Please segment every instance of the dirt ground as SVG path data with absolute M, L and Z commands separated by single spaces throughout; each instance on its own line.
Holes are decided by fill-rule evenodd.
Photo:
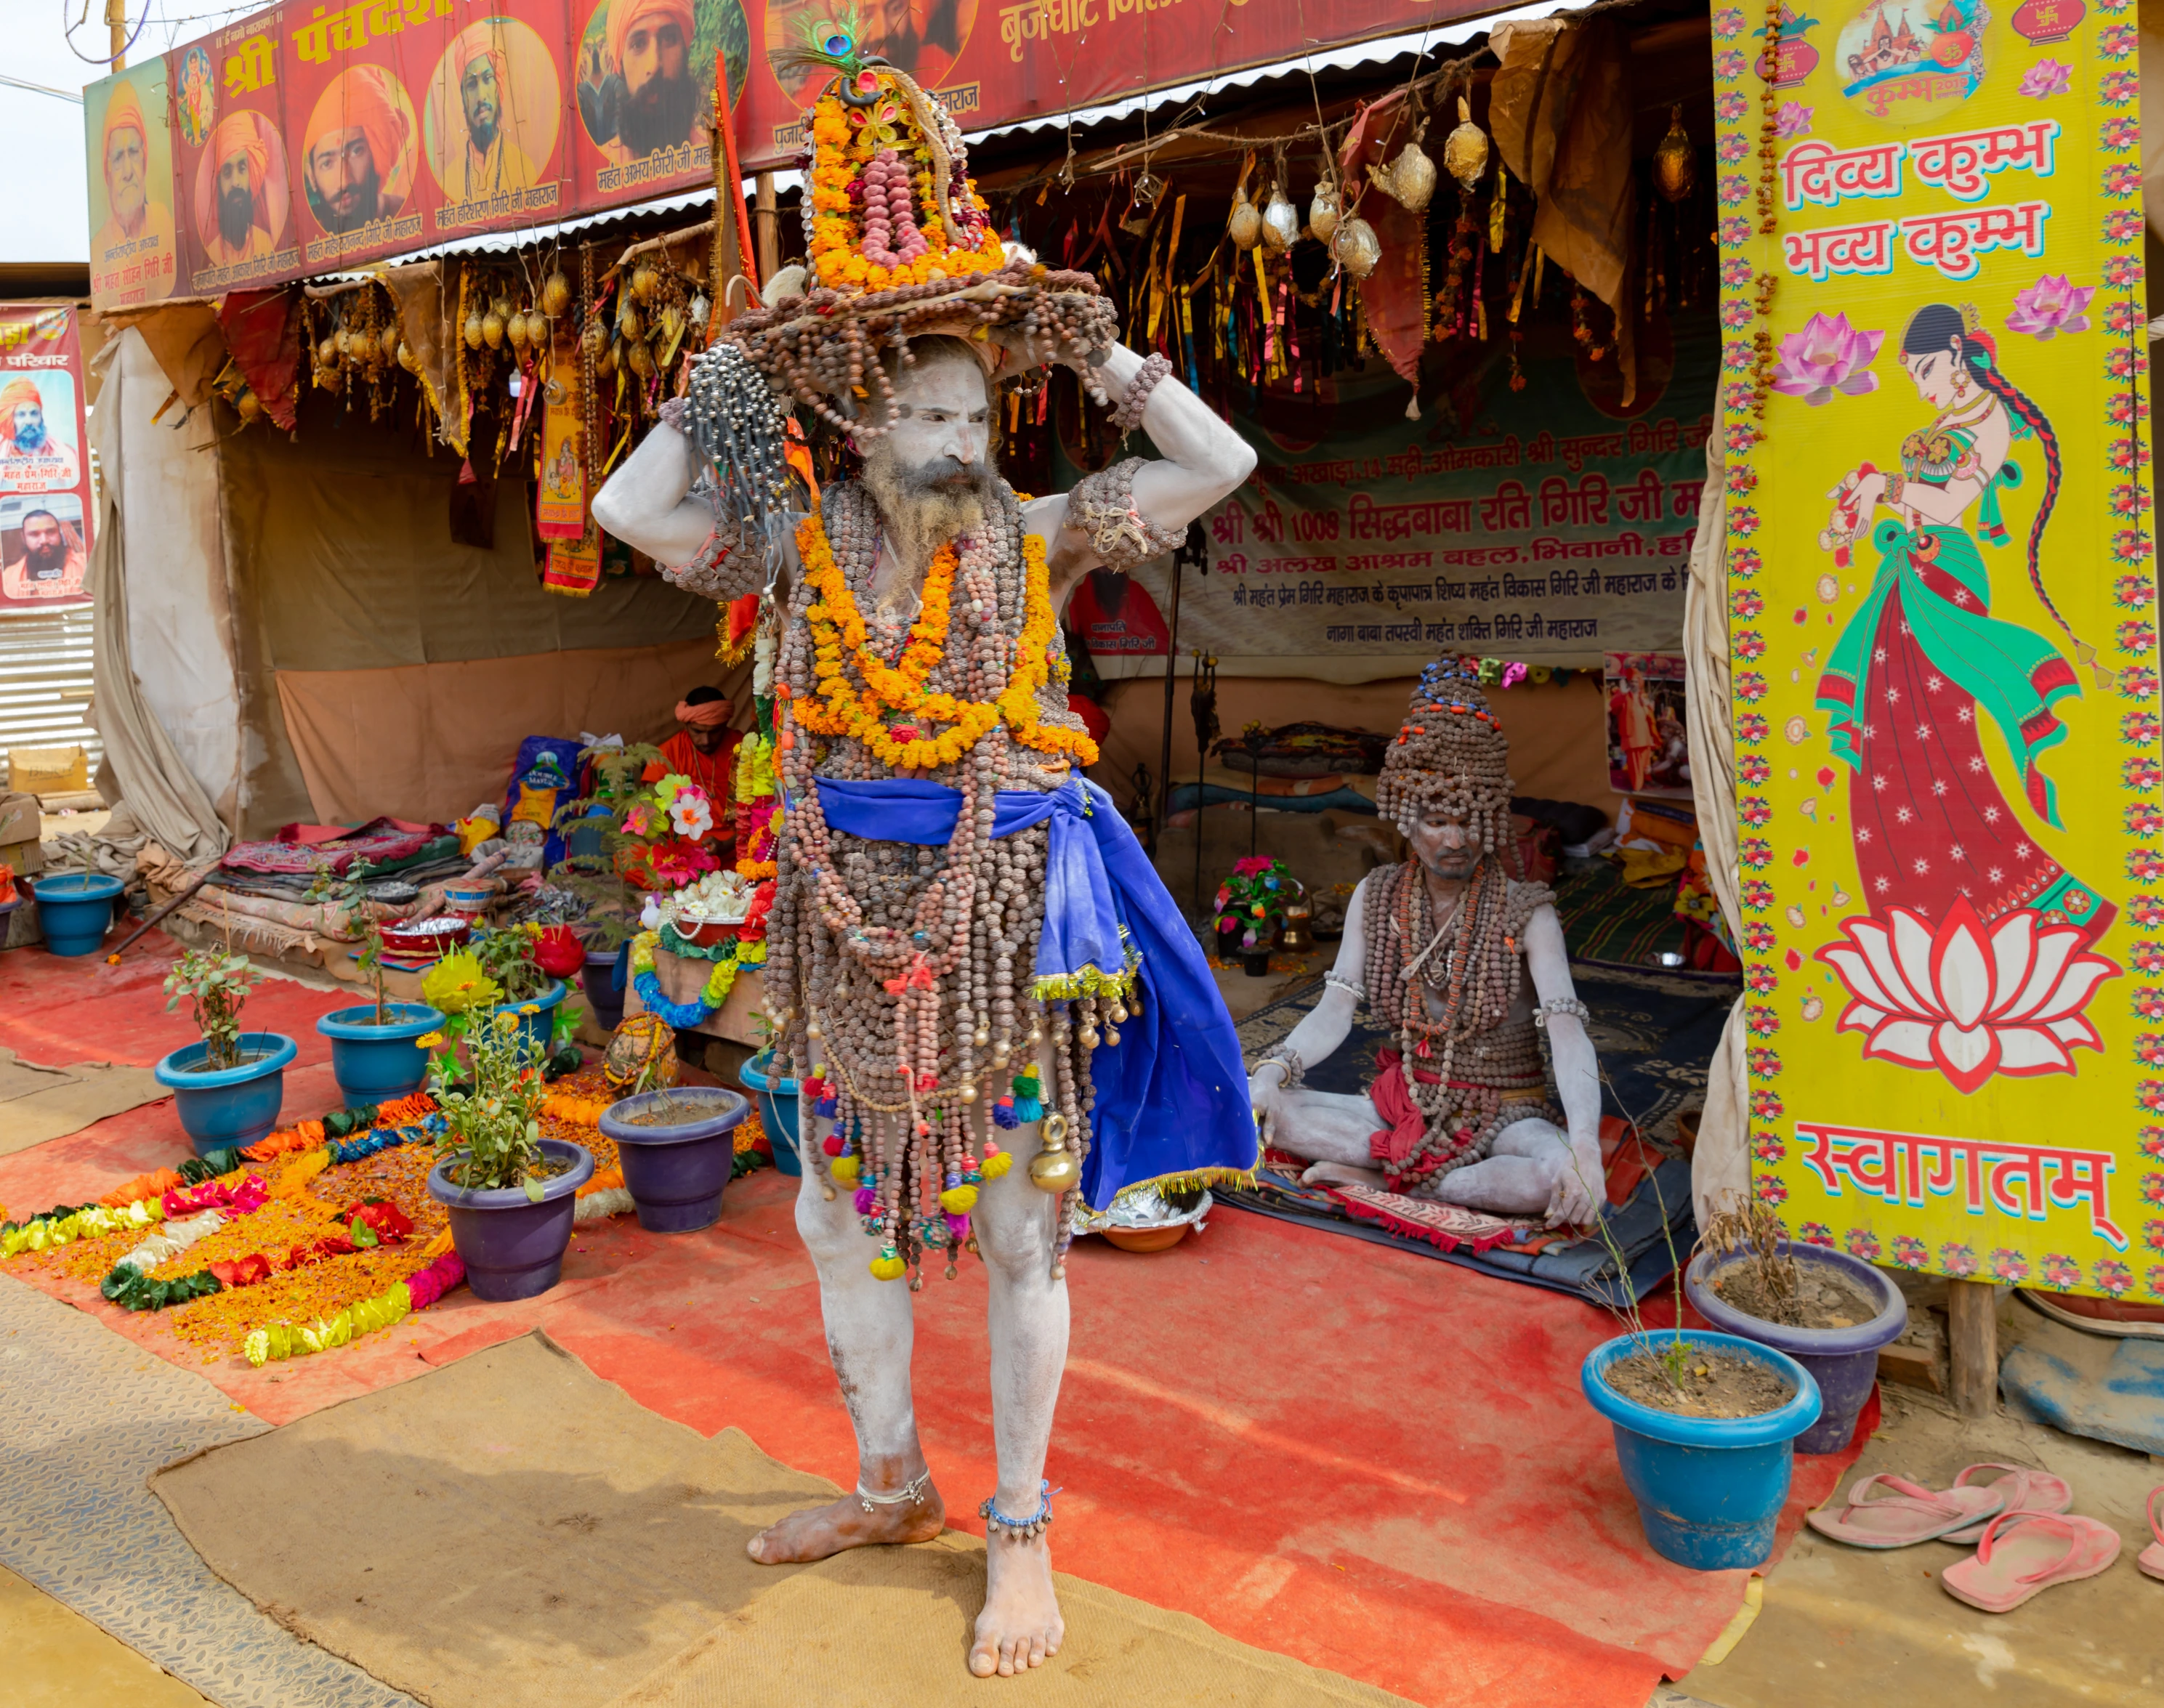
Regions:
M 1853 1549 L 1805 1529 L 1764 1582 L 1762 1611 L 1725 1660 L 1700 1666 L 1653 1699 L 1657 1705 L 1680 1695 L 1716 1708 L 1800 1708 L 1865 1701 L 1917 1705 L 1989 1702 L 1993 1708 L 2056 1708 L 2063 1704 L 2150 1705 L 2164 1700 L 2164 1584 L 2140 1573 L 2134 1559 L 2151 1539 L 2143 1512 L 2149 1490 L 2164 1481 L 2164 1465 L 2146 1455 L 1998 1415 L 1988 1420 L 1959 1419 L 1941 1399 L 1914 1389 L 1881 1385 L 1885 1424 L 1864 1452 L 1851 1480 L 1885 1470 L 1943 1488 L 1965 1464 L 1993 1459 L 2041 1467 L 2067 1479 L 2074 1491 L 2073 1511 L 2114 1524 L 2125 1540 L 2119 1559 L 2099 1577 L 2050 1589 L 2008 1615 L 1988 1615 L 1956 1601 L 1937 1584 L 1938 1572 L 1973 1551 L 1937 1542 L 1886 1552 Z

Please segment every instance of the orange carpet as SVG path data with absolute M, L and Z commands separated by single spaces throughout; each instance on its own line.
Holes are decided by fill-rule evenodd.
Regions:
M 1053 1540 L 1063 1569 L 1200 1618 L 1227 1634 L 1431 1703 L 1640 1708 L 1660 1678 L 1686 1672 L 1740 1605 L 1745 1574 L 1687 1572 L 1651 1553 L 1617 1472 L 1609 1432 L 1579 1394 L 1578 1366 L 1613 1326 L 1590 1306 L 1393 1250 L 1223 1210 L 1202 1234 L 1167 1253 L 1137 1256 L 1085 1239 L 1070 1262 L 1075 1328 L 1048 1475 L 1062 1493 Z M 732 1186 L 719 1225 L 693 1236 L 651 1236 L 624 1218 L 577 1234 L 559 1288 L 522 1305 L 482 1305 L 464 1290 L 388 1332 L 334 1353 L 255 1370 L 237 1360 L 199 1367 L 234 1400 L 278 1423 L 538 1326 L 644 1405 L 710 1434 L 733 1423 L 784 1462 L 848 1483 L 854 1475 L 851 1438 L 825 1354 L 814 1276 L 790 1220 L 791 1182 L 768 1171 Z M 993 1480 L 981 1274 L 974 1266 L 919 1296 L 915 1379 L 923 1436 L 953 1522 L 964 1527 Z M 0 1198 L 17 1213 L 94 1196 L 132 1173 L 175 1160 L 185 1144 L 165 1103 L 0 1160 Z M 32 988 L 70 1008 L 74 1054 L 103 1049 L 102 1033 L 150 1040 L 153 987 L 73 988 L 98 974 L 30 951 L 0 958 L 0 1042 L 22 1050 L 20 993 Z M 197 1368 L 197 1355 L 158 1322 L 105 1305 L 90 1289 L 39 1280 L 153 1352 Z M 1782 1543 L 1854 1455 L 1800 1460 Z M 286 1119 L 322 1111 L 333 1099 L 323 1069 L 290 1074 Z

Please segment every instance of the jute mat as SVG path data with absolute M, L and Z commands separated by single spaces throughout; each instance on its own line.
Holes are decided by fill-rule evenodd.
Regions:
M 87 1061 L 55 1069 L 22 1061 L 11 1050 L 0 1048 L 0 1156 L 81 1130 L 98 1121 L 170 1095 L 149 1068 Z
M 160 1471 L 150 1485 L 211 1567 L 289 1628 L 435 1708 L 592 1708 L 802 1701 L 882 1707 L 944 1699 L 976 1684 L 965 1670 L 969 1637 L 983 1596 L 982 1541 L 954 1532 L 920 1548 L 859 1550 L 810 1567 L 763 1569 L 743 1553 L 748 1538 L 785 1512 L 838 1494 L 833 1484 L 778 1464 L 733 1428 L 709 1440 L 639 1406 L 536 1331 L 397 1386 L 334 1406 L 265 1435 L 201 1453 Z M 1064 1575 L 1058 1583 L 1069 1632 L 1059 1656 L 1029 1676 L 984 1685 L 1005 1695 L 1075 1705 L 1147 1700 L 1270 1708 L 1400 1703 L 1387 1693 L 1225 1638 L 1199 1622 Z

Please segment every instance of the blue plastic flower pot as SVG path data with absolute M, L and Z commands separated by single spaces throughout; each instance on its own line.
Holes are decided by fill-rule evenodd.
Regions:
M 70 874 L 35 879 L 31 886 L 47 950 L 59 956 L 81 956 L 97 954 L 114 918 L 114 902 L 125 887 L 118 879 L 97 874 Z
M 381 1025 L 375 1024 L 376 1005 L 371 1002 L 327 1014 L 317 1021 L 318 1033 L 331 1040 L 333 1073 L 348 1108 L 369 1107 L 407 1095 L 420 1087 L 425 1075 L 429 1054 L 416 1041 L 443 1024 L 444 1016 L 433 1008 L 418 1003 L 395 1002 L 384 1004 L 389 1022 Z
M 764 1128 L 771 1143 L 775 1168 L 784 1176 L 801 1176 L 802 1166 L 799 1152 L 800 1088 L 796 1078 L 773 1074 L 771 1050 L 760 1052 L 740 1070 L 740 1082 L 754 1094 Z
M 1696 1570 L 1742 1569 L 1760 1565 L 1770 1556 L 1778 1520 L 1790 1485 L 1794 1440 L 1819 1418 L 1822 1401 L 1810 1373 L 1786 1354 L 1743 1337 L 1719 1332 L 1686 1330 L 1689 1343 L 1770 1365 L 1795 1388 L 1790 1400 L 1772 1412 L 1736 1420 L 1682 1417 L 1641 1405 L 1610 1388 L 1604 1374 L 1610 1366 L 1644 1349 L 1630 1335 L 1610 1340 L 1589 1354 L 1580 1370 L 1582 1386 L 1591 1405 L 1613 1424 L 1617 1457 L 1649 1543 L 1662 1556 Z
M 520 1030 L 526 1038 L 538 1043 L 545 1053 L 550 1047 L 552 1026 L 554 1012 L 566 996 L 566 987 L 561 980 L 554 980 L 539 995 L 523 1001 L 498 1004 L 490 1012 L 493 1014 L 511 1014 L 520 1016 Z
M 512 1301 L 537 1296 L 557 1284 L 575 1218 L 575 1193 L 595 1173 L 594 1155 L 584 1147 L 565 1141 L 544 1138 L 539 1145 L 545 1156 L 572 1166 L 542 1183 L 541 1201 L 530 1200 L 523 1187 L 470 1190 L 454 1184 L 447 1171 L 465 1156 L 463 1149 L 449 1153 L 433 1167 L 427 1181 L 429 1194 L 445 1206 L 455 1248 L 466 1267 L 468 1284 L 476 1297 L 489 1302 Z
M 587 951 L 581 976 L 582 985 L 597 1025 L 612 1033 L 623 1018 L 624 996 L 623 988 L 615 982 L 622 951 Z
M 1799 1453 L 1825 1454 L 1845 1449 L 1876 1379 L 1877 1353 L 1904 1332 L 1908 1317 L 1905 1298 L 1892 1278 L 1862 1260 L 1826 1248 L 1783 1241 L 1779 1250 L 1800 1263 L 1815 1263 L 1837 1270 L 1882 1305 L 1878 1315 L 1866 1323 L 1845 1329 L 1812 1329 L 1770 1323 L 1749 1315 L 1725 1302 L 1709 1284 L 1715 1271 L 1742 1260 L 1722 1260 L 1702 1251 L 1688 1265 L 1685 1285 L 1691 1303 L 1716 1328 L 1773 1348 L 1798 1361 L 1820 1386 L 1823 1408 L 1819 1420 L 1797 1438 L 1794 1447 Z
M 601 1113 L 599 1130 L 616 1144 L 627 1189 L 633 1197 L 640 1225 L 650 1232 L 695 1232 L 717 1222 L 734 1162 L 734 1131 L 750 1113 L 750 1103 L 742 1094 L 721 1087 L 685 1087 L 622 1098 Z M 628 1118 L 658 1108 L 665 1114 L 682 1116 L 667 1124 L 636 1124 Z
M 298 1051 L 296 1040 L 270 1032 L 241 1033 L 238 1044 L 244 1060 L 239 1066 L 208 1071 L 187 1070 L 207 1059 L 209 1045 L 200 1041 L 169 1054 L 153 1068 L 157 1081 L 174 1092 L 176 1113 L 199 1157 L 223 1148 L 241 1148 L 258 1142 L 275 1130 L 282 1103 L 282 1072 Z

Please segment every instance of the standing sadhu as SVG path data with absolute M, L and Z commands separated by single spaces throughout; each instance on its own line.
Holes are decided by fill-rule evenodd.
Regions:
M 911 1289 L 974 1251 L 987 1268 L 997 1488 L 983 1501 L 990 1577 L 969 1663 L 979 1675 L 1026 1670 L 1057 1650 L 1063 1634 L 1045 1532 L 1053 1514 L 1044 1465 L 1069 1328 L 1064 1256 L 1074 1199 L 1101 1208 L 1129 1186 L 1246 1173 L 1256 1160 L 1256 1135 L 1235 1037 L 1198 946 L 1108 796 L 1079 774 L 1096 753 L 1067 704 L 1058 609 L 1079 577 L 1100 565 L 1123 571 L 1170 548 L 1253 469 L 1253 451 L 1191 394 L 1116 340 L 1112 312 L 1090 279 L 1006 254 L 971 186 L 954 122 L 904 73 L 842 56 L 808 137 L 812 274 L 786 270 L 700 364 L 690 392 L 596 499 L 601 525 L 719 600 L 766 587 L 784 806 L 766 977 L 779 1055 L 805 1075 L 807 1166 L 796 1219 L 817 1266 L 828 1344 L 859 1444 L 859 1485 L 839 1501 L 790 1517 L 752 1541 L 754 1558 L 774 1564 L 938 1535 L 947 1512 L 920 1444 L 911 1396 Z M 1022 501 L 988 460 L 994 383 L 1050 359 L 1069 365 L 1164 453 L 1121 462 L 1061 495 Z M 810 516 L 786 468 L 779 395 L 794 399 L 862 457 L 857 477 L 829 482 Z M 853 101 L 894 115 L 877 126 L 850 123 Z

